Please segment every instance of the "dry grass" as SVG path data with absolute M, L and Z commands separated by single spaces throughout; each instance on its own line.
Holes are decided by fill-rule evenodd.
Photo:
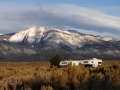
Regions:
M 1 62 L 0 65 L 0 90 L 120 90 L 120 61 L 112 60 L 113 61 L 105 60 L 101 66 L 97 68 L 91 68 L 93 67 L 86 68 L 85 69 L 83 65 L 77 67 L 77 66 L 70 67 L 66 68 L 58 68 L 56 67 L 50 68 L 50 64 L 49 62 L 45 62 L 21 63 L 13 63 Z

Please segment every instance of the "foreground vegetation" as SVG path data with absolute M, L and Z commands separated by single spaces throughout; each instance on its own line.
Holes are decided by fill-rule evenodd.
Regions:
M 67 68 L 61 68 L 53 67 L 51 68 L 49 62 L 33 63 L 0 63 L 0 90 L 120 90 L 120 61 L 103 61 L 103 63 L 101 67 L 95 68 L 90 67 L 84 68 L 84 66 L 80 65 L 79 67 L 75 66 L 71 66 Z

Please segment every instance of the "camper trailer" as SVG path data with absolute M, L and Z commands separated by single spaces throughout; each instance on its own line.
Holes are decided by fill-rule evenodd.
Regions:
M 73 60 L 65 61 L 61 61 L 59 65 L 63 67 L 67 67 L 68 65 L 73 66 L 79 66 L 81 64 L 85 65 L 85 67 L 89 66 L 96 67 L 100 66 L 102 64 L 102 60 L 101 59 L 93 58 L 91 59 L 81 60 L 77 60 L 71 61 Z
M 84 60 L 80 63 L 83 64 L 86 66 L 98 67 L 99 66 L 102 64 L 102 60 L 100 59 L 94 58 L 92 59 Z
M 81 64 L 81 61 L 75 60 L 77 61 L 61 61 L 59 65 L 62 66 L 66 66 L 70 65 L 73 66 L 77 66 Z

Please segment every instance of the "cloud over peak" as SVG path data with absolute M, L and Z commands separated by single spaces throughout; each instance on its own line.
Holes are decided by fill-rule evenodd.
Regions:
M 14 12 L 11 11 L 11 13 L 7 12 L 3 12 L 0 16 L 0 21 L 3 21 L 1 22 L 0 23 L 0 29 L 3 29 L 1 31 L 3 30 L 3 32 L 1 32 L 0 33 L 6 33 L 10 31 L 11 29 L 11 32 L 14 31 L 20 30 L 30 26 L 36 25 L 37 26 L 47 26 L 56 27 L 64 29 L 65 27 L 69 27 L 77 29 L 80 29 L 88 31 L 93 31 L 101 33 L 101 32 L 103 33 L 120 34 L 120 17 L 108 15 L 104 13 L 94 10 L 86 8 L 73 5 L 66 4 L 63 4 L 59 5 L 53 6 L 49 8 L 44 8 L 40 10 L 33 8 L 35 9 L 25 10 L 21 10 L 18 14 L 18 11 Z M 4 30 L 9 30 L 5 32 Z

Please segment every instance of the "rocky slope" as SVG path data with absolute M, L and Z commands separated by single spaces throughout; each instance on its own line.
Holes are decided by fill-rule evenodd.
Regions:
M 50 58 L 56 54 L 60 54 L 61 55 L 63 59 L 80 59 L 91 58 L 95 57 L 105 59 L 119 59 L 120 57 L 120 41 L 116 39 L 109 36 L 103 37 L 85 34 L 79 32 L 74 30 L 67 30 L 69 31 L 61 30 L 56 28 L 48 27 L 37 27 L 33 26 L 31 27 L 26 29 L 19 32 L 13 34 L 9 34 L 0 36 L 0 42 L 5 44 L 3 46 L 2 43 L 0 47 L 1 55 L 7 55 L 7 57 L 11 54 L 5 54 L 7 53 L 11 53 L 15 56 L 20 54 L 20 56 L 30 57 L 30 61 L 49 60 L 49 58 Z M 20 48 L 17 47 L 22 47 L 22 49 Z M 23 48 L 24 46 L 24 50 Z M 27 59 L 26 60 L 27 62 Z
M 31 27 L 25 30 L 19 32 L 10 37 L 8 41 L 14 43 L 28 44 L 30 45 L 41 46 L 42 48 L 49 49 L 56 49 L 66 47 L 71 49 L 75 49 L 80 48 L 85 44 L 100 43 L 102 43 L 101 40 L 100 40 L 94 36 L 90 35 L 85 35 L 78 33 L 71 32 L 58 29 L 54 28 L 46 27 L 38 27 L 32 26 L 34 27 Z

